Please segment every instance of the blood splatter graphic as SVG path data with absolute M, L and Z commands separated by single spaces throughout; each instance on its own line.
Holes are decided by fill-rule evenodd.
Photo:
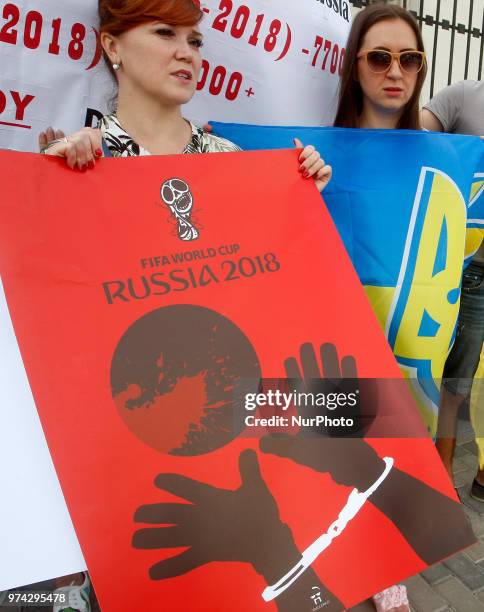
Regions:
M 159 308 L 145 315 L 133 323 L 121 338 L 114 353 L 111 366 L 112 395 L 119 413 L 132 433 L 156 450 L 174 455 L 192 456 L 209 452 L 225 445 L 240 433 L 242 420 L 235 416 L 235 409 L 246 393 L 257 392 L 261 373 L 258 358 L 250 342 L 240 329 L 228 319 L 215 311 L 202 307 L 190 305 L 178 305 Z

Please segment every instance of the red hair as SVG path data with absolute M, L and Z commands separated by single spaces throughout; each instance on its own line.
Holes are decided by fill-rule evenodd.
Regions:
M 153 21 L 159 21 L 174 26 L 178 25 L 189 26 L 198 24 L 203 15 L 198 2 L 194 0 L 99 0 L 100 31 L 116 36 L 142 24 Z

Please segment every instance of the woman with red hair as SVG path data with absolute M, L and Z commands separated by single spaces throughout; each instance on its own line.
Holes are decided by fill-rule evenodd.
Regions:
M 202 61 L 200 49 L 203 45 L 203 37 L 198 27 L 203 13 L 194 0 L 99 0 L 99 9 L 101 41 L 106 62 L 117 83 L 118 89 L 116 111 L 100 120 L 100 132 L 87 127 L 70 136 L 54 141 L 43 151 L 48 154 L 65 157 L 69 167 L 84 170 L 94 166 L 96 158 L 102 155 L 118 157 L 188 153 L 201 153 L 239 151 L 238 147 L 229 141 L 205 132 L 182 117 L 181 106 L 189 101 L 195 92 Z M 313 177 L 320 192 L 331 178 L 331 170 L 312 146 L 306 146 L 299 156 L 300 171 L 306 178 Z
M 47 140 L 52 133 L 60 137 L 43 147 L 43 153 L 66 158 L 67 166 L 84 171 L 95 166 L 96 159 L 102 156 L 111 157 L 223 152 L 240 151 L 238 146 L 224 139 L 204 131 L 183 118 L 181 106 L 190 101 L 195 92 L 202 61 L 201 52 L 203 37 L 198 27 L 203 15 L 198 3 L 193 0 L 99 0 L 100 37 L 105 61 L 116 82 L 117 88 L 115 111 L 103 117 L 98 129 L 84 128 L 68 137 L 48 129 Z M 299 157 L 299 169 L 305 178 L 313 178 L 320 192 L 331 178 L 331 167 L 326 165 L 312 146 L 305 146 Z M 90 612 L 89 595 L 89 579 L 86 573 L 61 578 L 57 582 L 59 590 L 68 594 L 79 612 Z M 61 605 L 55 607 L 54 612 L 67 612 Z M 295 141 L 298 147 L 303 147 L 299 141 Z

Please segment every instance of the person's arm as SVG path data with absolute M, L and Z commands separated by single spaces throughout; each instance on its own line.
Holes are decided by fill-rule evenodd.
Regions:
M 462 111 L 464 99 L 464 82 L 460 82 L 444 88 L 440 91 L 424 106 L 421 116 L 423 128 L 433 131 L 440 131 L 452 133 L 459 121 L 460 115 Z
M 429 131 L 442 132 L 444 131 L 443 125 L 436 115 L 427 108 L 423 108 L 421 113 L 421 117 L 422 127 Z

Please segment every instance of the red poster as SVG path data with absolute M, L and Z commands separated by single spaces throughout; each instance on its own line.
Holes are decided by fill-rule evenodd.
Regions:
M 399 379 L 398 369 L 315 186 L 298 174 L 296 151 L 279 151 L 101 160 L 95 170 L 84 174 L 68 170 L 58 160 L 27 154 L 1 152 L 0 267 L 11 315 L 49 446 L 103 612 L 181 610 L 228 612 L 342 610 L 470 544 L 474 539 L 430 440 L 423 435 L 420 420 L 405 390 L 386 395 L 384 384 L 370 402 L 379 408 L 366 426 L 366 438 L 321 435 L 306 421 L 275 427 L 284 435 L 260 437 L 246 418 L 294 417 L 294 407 L 271 408 L 267 378 L 314 379 L 323 375 L 335 381 L 334 407 L 324 393 L 326 416 L 347 417 L 355 388 L 349 393 L 339 377 Z M 394 438 L 377 433 L 385 408 L 398 417 Z M 282 389 L 294 390 L 289 380 Z

